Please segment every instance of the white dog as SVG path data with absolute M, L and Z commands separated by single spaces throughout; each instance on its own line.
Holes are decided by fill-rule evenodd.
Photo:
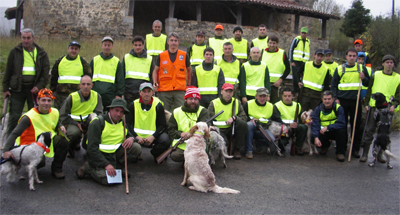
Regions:
M 210 167 L 207 153 L 205 152 L 206 144 L 204 138 L 210 138 L 209 129 L 207 124 L 203 122 L 199 122 L 194 126 L 190 130 L 190 134 L 193 135 L 187 142 L 186 148 L 184 152 L 185 162 L 184 166 L 185 170 L 184 178 L 181 184 L 183 186 L 190 183 L 189 189 L 194 190 L 201 192 L 206 192 L 211 191 L 217 193 L 230 193 L 237 194 L 241 192 L 239 191 L 228 188 L 223 188 L 218 186 L 215 182 L 215 177 Z
M 50 146 L 51 142 L 51 132 L 45 132 L 40 134 L 36 143 L 33 143 L 29 145 L 23 146 L 18 147 L 10 150 L 14 157 L 14 161 L 9 161 L 4 163 L 0 172 L 0 176 L 8 173 L 7 178 L 8 181 L 14 181 L 18 179 L 18 171 L 21 166 L 25 166 L 27 170 L 29 179 L 29 189 L 35 191 L 34 182 L 39 183 L 44 183 L 39 180 L 37 172 L 37 165 L 41 162 L 44 152 L 47 151 Z
M 306 136 L 305 143 L 307 144 L 303 144 L 303 148 L 308 146 L 309 150 L 309 154 L 310 156 L 313 155 L 313 150 L 315 154 L 319 154 L 316 147 L 311 141 L 312 135 L 311 128 L 312 120 L 311 116 L 313 112 L 311 108 L 310 110 L 306 111 L 301 114 L 301 119 L 304 124 L 307 125 L 308 129 L 307 134 L 307 138 Z

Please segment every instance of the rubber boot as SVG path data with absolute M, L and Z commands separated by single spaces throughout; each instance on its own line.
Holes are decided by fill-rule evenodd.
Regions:
M 366 144 L 364 144 L 363 155 L 361 157 L 359 161 L 361 162 L 365 162 L 367 161 L 370 148 L 370 146 L 371 144 L 364 143 Z

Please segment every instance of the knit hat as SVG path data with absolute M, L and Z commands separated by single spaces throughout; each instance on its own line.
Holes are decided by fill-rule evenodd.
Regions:
M 184 97 L 185 100 L 190 97 L 194 98 L 198 98 L 200 101 L 201 97 L 199 91 L 199 89 L 193 86 L 189 86 L 186 91 L 186 93 Z
M 365 56 L 365 52 L 358 52 L 357 57 L 357 59 L 362 56 L 363 57 L 365 58 L 366 54 Z
M 52 99 L 57 99 L 53 96 L 53 92 L 50 90 L 46 88 L 42 89 L 38 92 L 37 98 L 39 98 L 37 99 L 44 97 L 48 97 Z
M 393 60 L 393 61 L 396 67 L 396 64 L 395 57 L 389 54 L 387 55 L 385 55 L 382 59 L 382 63 L 383 63 L 387 60 Z
M 243 35 L 243 31 L 241 27 L 240 26 L 236 26 L 233 31 L 233 33 L 238 30 L 240 30 Z

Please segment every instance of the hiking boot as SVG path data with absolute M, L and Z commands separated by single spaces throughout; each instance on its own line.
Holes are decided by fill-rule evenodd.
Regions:
M 79 180 L 80 179 L 84 179 L 85 177 L 85 169 L 88 164 L 88 162 L 84 162 L 86 163 L 82 166 L 77 170 L 76 169 L 76 174 Z
M 356 158 L 360 158 L 362 156 L 359 155 L 359 151 L 353 151 L 352 153 L 352 157 Z
M 339 162 L 344 162 L 345 160 L 345 156 L 342 154 L 337 154 L 336 157 Z
M 233 154 L 234 157 L 233 158 L 237 160 L 240 160 L 241 158 L 240 150 L 236 149 L 238 150 L 234 150 L 234 156 Z
M 327 152 L 329 148 L 327 147 L 325 148 L 321 148 L 320 153 L 319 151 L 320 155 L 325 155 Z
M 301 156 L 304 154 L 302 150 L 300 149 L 295 149 L 295 154 Z
M 378 162 L 382 163 L 386 163 L 386 160 L 383 155 L 383 150 L 380 150 L 377 156 L 377 158 Z
M 246 156 L 247 159 L 252 159 L 253 157 L 253 155 L 251 151 L 248 151 L 245 156 Z
M 52 175 L 57 179 L 61 179 L 59 180 L 65 179 L 65 176 L 63 172 L 56 172 L 52 171 Z

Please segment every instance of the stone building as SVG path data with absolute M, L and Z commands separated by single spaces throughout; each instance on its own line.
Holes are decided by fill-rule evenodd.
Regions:
M 297 35 L 300 27 L 307 26 L 312 32 L 311 19 L 317 18 L 322 20 L 322 33 L 321 38 L 311 38 L 314 51 L 316 47 L 327 48 L 329 43 L 325 38 L 326 20 L 331 19 L 339 19 L 339 17 L 319 12 L 312 9 L 315 0 L 248 0 L 180 1 L 169 0 L 161 1 L 123 0 L 18 0 L 19 5 L 23 4 L 23 12 L 24 26 L 32 28 L 35 32 L 36 37 L 51 39 L 83 40 L 102 37 L 108 34 L 117 39 L 130 39 L 135 35 L 143 35 L 152 32 L 151 27 L 153 21 L 157 19 L 163 22 L 163 30 L 167 33 L 174 31 L 179 33 L 182 38 L 181 42 L 187 44 L 193 42 L 195 32 L 200 29 L 206 31 L 206 36 L 213 37 L 213 29 L 216 23 L 221 23 L 225 28 L 225 37 L 229 38 L 233 36 L 232 31 L 234 26 L 241 25 L 245 31 L 243 37 L 249 40 L 257 37 L 257 25 L 266 23 L 269 33 L 276 33 L 280 38 L 282 48 L 287 49 L 293 37 Z M 6 17 L 13 18 L 12 14 Z M 9 14 L 13 12 L 12 7 Z

